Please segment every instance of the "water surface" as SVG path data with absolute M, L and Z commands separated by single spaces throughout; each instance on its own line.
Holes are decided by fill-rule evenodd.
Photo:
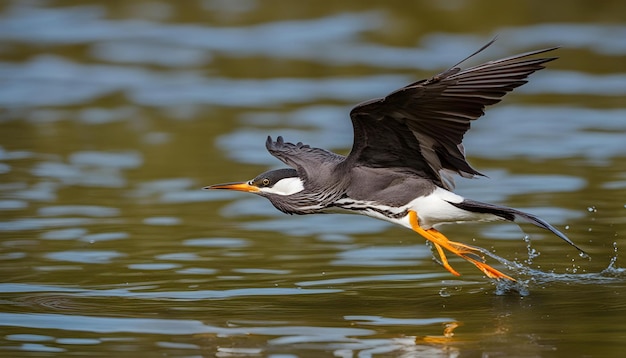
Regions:
M 367 4 L 362 2 L 187 1 L 121 2 L 92 1 L 80 3 L 15 0 L 0 5 L 0 353 L 8 356 L 81 355 L 122 356 L 316 357 L 615 356 L 626 349 L 626 276 L 622 262 L 626 224 L 626 44 L 625 5 L 618 1 L 589 4 L 530 2 L 515 4 L 459 2 Z M 475 123 L 465 142 L 470 162 L 489 178 L 457 181 L 457 191 L 468 197 L 528 210 L 550 221 L 590 254 L 590 261 L 557 238 L 532 227 L 495 223 L 448 226 L 443 231 L 455 240 L 481 246 L 491 252 L 490 262 L 519 280 L 516 284 L 494 283 L 466 262 L 451 260 L 462 276 L 455 278 L 437 264 L 423 239 L 404 229 L 365 217 L 332 215 L 294 217 L 281 214 L 262 198 L 235 193 L 201 191 L 207 184 L 248 179 L 281 163 L 263 149 L 267 134 L 347 153 L 353 138 L 348 113 L 351 106 L 447 68 L 497 35 L 498 41 L 474 61 L 487 60 L 544 47 L 559 46 L 558 59 Z

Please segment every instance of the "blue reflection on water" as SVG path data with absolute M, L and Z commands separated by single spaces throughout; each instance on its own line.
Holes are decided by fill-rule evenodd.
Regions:
M 54 216 L 75 215 L 79 216 L 102 217 L 119 216 L 119 209 L 115 208 L 93 205 L 55 205 L 53 206 L 47 206 L 41 207 L 38 211 L 38 215 L 43 216 Z
M 6 107 L 29 107 L 79 104 L 114 92 L 123 91 L 137 104 L 159 107 L 195 104 L 211 104 L 242 107 L 269 107 L 290 103 L 307 103 L 326 99 L 339 100 L 355 104 L 371 98 L 380 97 L 415 80 L 407 76 L 390 75 L 320 78 L 233 79 L 199 76 L 195 73 L 182 70 L 171 75 L 143 69 L 120 66 L 79 64 L 57 57 L 46 55 L 24 64 L 0 63 L 0 74 L 5 80 L 6 85 L 0 88 L 0 104 Z M 520 93 L 551 93 L 622 96 L 626 93 L 625 74 L 595 75 L 556 70 L 533 79 L 533 84 L 520 89 Z M 119 118 L 120 114 L 113 113 L 107 117 Z M 451 65 L 455 62 L 440 62 L 439 66 L 447 64 Z M 53 77 L 50 73 L 62 73 Z
M 114 259 L 126 256 L 126 255 L 116 251 L 96 250 L 67 250 L 69 251 L 51 252 L 44 256 L 52 260 L 63 261 L 76 263 L 95 264 L 101 264 L 110 263 Z
M 281 166 L 263 147 L 266 135 L 284 135 L 287 140 L 347 152 L 353 138 L 348 112 L 351 106 L 363 100 L 380 96 L 417 79 L 411 74 L 374 75 L 405 69 L 437 71 L 449 66 L 487 42 L 489 34 L 426 33 L 411 47 L 384 46 L 366 34 L 381 31 L 387 22 L 382 12 L 339 14 L 294 21 L 269 21 L 255 25 L 223 28 L 209 25 L 177 25 L 157 21 L 168 17 L 167 3 L 140 4 L 137 9 L 155 21 L 110 19 L 105 7 L 91 6 L 36 8 L 41 3 L 16 1 L 3 7 L 0 22 L 0 38 L 3 51 L 13 46 L 39 49 L 22 61 L 0 60 L 0 105 L 10 110 L 0 113 L 0 120 L 18 118 L 37 131 L 62 121 L 75 121 L 96 131 L 99 125 L 130 121 L 142 115 L 142 106 L 155 107 L 167 118 L 197 119 L 203 105 L 245 108 L 249 112 L 238 115 L 239 129 L 219 136 L 217 145 L 236 162 Z M 346 290 L 326 287 L 344 285 L 347 291 L 358 284 L 411 282 L 419 287 L 439 286 L 448 274 L 444 270 L 426 274 L 368 274 L 379 267 L 417 266 L 430 259 L 430 251 L 423 245 L 356 248 L 354 235 L 384 232 L 390 224 L 362 217 L 336 216 L 284 218 L 261 198 L 247 199 L 241 193 L 202 192 L 193 180 L 181 177 L 136 184 L 127 192 L 127 170 L 142 168 L 145 160 L 134 144 L 126 144 L 134 149 L 115 152 L 79 150 L 62 157 L 21 150 L 0 150 L 0 175 L 31 175 L 1 184 L 0 210 L 14 217 L 0 221 L 0 231 L 10 236 L 25 237 L 34 229 L 42 240 L 69 240 L 41 242 L 36 238 L 4 240 L 2 258 L 13 269 L 13 261 L 42 256 L 44 261 L 31 265 L 36 274 L 64 270 L 79 270 L 97 277 L 90 284 L 97 286 L 102 264 L 117 264 L 142 281 L 153 271 L 172 270 L 183 276 L 172 284 L 182 288 L 171 289 L 155 284 L 109 289 L 92 289 L 63 285 L 43 285 L 0 284 L 2 293 L 58 294 L 69 298 L 129 298 L 135 301 L 131 315 L 154 307 L 189 311 L 188 301 L 207 301 L 268 296 L 315 295 L 341 300 Z M 96 205 L 50 205 L 64 200 L 62 189 L 76 186 L 109 190 L 134 199 L 155 198 L 159 204 L 238 199 L 222 209 L 223 216 L 256 215 L 256 220 L 242 224 L 242 229 L 318 237 L 333 250 L 321 264 L 338 270 L 338 275 L 316 279 L 315 272 L 295 278 L 298 287 L 260 287 L 260 282 L 244 281 L 248 288 L 201 290 L 187 282 L 215 282 L 252 276 L 289 282 L 309 261 L 286 269 L 247 267 L 246 254 L 231 267 L 206 268 L 200 250 L 254 248 L 253 238 L 195 237 L 159 251 L 150 246 L 147 262 L 126 262 L 126 252 L 81 249 L 91 243 L 127 244 L 133 236 L 119 227 L 90 231 L 97 225 L 119 223 L 120 209 Z M 487 117 L 476 122 L 465 143 L 470 157 L 545 160 L 575 156 L 597 165 L 624 154 L 625 110 L 550 106 L 510 105 L 489 109 Z M 359 336 L 390 333 L 383 330 L 289 325 L 291 315 L 282 317 L 287 323 L 211 325 L 202 320 L 126 318 L 110 318 L 81 315 L 0 313 L 0 324 L 5 327 L 110 333 L 154 333 L 169 337 L 176 334 L 211 333 L 226 336 L 277 335 L 269 344 L 321 343 L 319 350 L 352 356 L 357 349 L 364 356 L 390 352 L 403 345 L 409 354 L 458 354 L 450 344 L 444 350 L 416 345 L 415 337 L 365 340 Z M 585 50 L 617 62 L 626 52 L 626 27 L 622 24 L 542 24 L 498 29 L 501 40 L 478 58 L 496 58 L 526 49 L 557 45 Z M 243 59 L 251 56 L 280 60 L 302 60 L 315 65 L 366 67 L 367 74 L 341 77 L 228 78 L 203 69 L 218 59 Z M 521 175 L 492 169 L 489 181 L 460 181 L 460 190 L 487 201 L 503 201 L 510 195 L 580 192 L 589 184 L 582 178 L 563 175 Z M 597 74 L 560 70 L 557 61 L 515 93 L 531 95 L 557 94 L 606 97 L 612 102 L 626 94 L 626 73 Z M 519 268 L 540 283 L 599 284 L 624 281 L 624 269 L 611 266 L 599 274 L 559 275 Z M 355 314 L 342 317 L 351 324 L 375 326 L 414 326 L 443 323 L 451 318 L 399 318 Z M 61 352 L 65 349 L 51 346 L 52 336 L 17 334 L 4 337 L 19 343 L 22 351 Z M 581 216 L 580 211 L 550 208 L 525 208 L 557 224 Z M 138 228 L 159 224 L 161 230 L 185 222 L 177 217 L 151 212 Z M 516 226 L 491 226 L 481 234 L 507 239 L 522 236 Z M 177 138 L 165 132 L 149 132 L 140 136 L 138 143 L 160 144 Z M 122 94 L 129 103 L 107 108 L 94 107 L 104 96 Z M 54 342 L 65 345 L 98 344 L 105 339 L 64 337 Z M 263 348 L 220 348 L 222 355 L 264 354 Z M 85 58 L 73 59 L 64 55 L 65 45 L 78 45 Z M 198 345 L 159 341 L 161 348 L 198 349 Z M 246 2 L 221 1 L 233 11 L 246 11 Z M 601 185 L 607 189 L 624 187 L 624 176 Z M 202 2 L 211 11 L 224 10 L 217 2 Z M 27 159 L 26 171 L 13 162 Z M 336 316 L 325 321 L 337 325 Z M 185 301 L 179 306 L 172 305 L 173 300 Z M 295 102 L 301 109 L 290 109 Z
M 236 327 L 230 328 L 211 326 L 197 320 L 153 319 L 82 316 L 78 315 L 36 314 L 22 314 L 0 313 L 0 319 L 5 326 L 24 327 L 46 329 L 64 329 L 70 331 L 76 331 L 106 333 L 119 333 L 123 332 L 146 333 L 173 335 L 187 335 L 205 333 L 213 333 L 225 335 L 246 335 L 253 334 L 289 336 L 325 336 L 327 341 L 338 340 L 345 340 L 349 336 L 357 336 L 370 335 L 375 332 L 369 329 L 355 328 L 300 326 L 270 327 Z
M 349 65 L 363 64 L 379 68 L 410 68 L 434 71 L 450 66 L 485 43 L 487 39 L 476 35 L 441 33 L 427 34 L 415 48 L 399 48 L 368 42 L 363 33 L 378 30 L 385 26 L 385 16 L 379 12 L 336 14 L 315 19 L 292 21 L 275 21 L 257 25 L 225 28 L 195 25 L 178 25 L 139 20 L 122 20 L 106 19 L 104 10 L 95 6 L 82 6 L 54 9 L 12 5 L 8 8 L 0 25 L 0 39 L 35 44 L 86 44 L 94 56 L 120 65 L 92 65 L 80 64 L 59 56 L 42 54 L 22 64 L 0 61 L 0 75 L 5 83 L 0 89 L 0 104 L 9 107 L 59 105 L 82 103 L 116 91 L 124 91 L 139 104 L 154 106 L 207 103 L 231 106 L 263 106 L 330 98 L 357 103 L 368 98 L 380 96 L 410 81 L 400 76 L 315 79 L 284 78 L 264 80 L 203 77 L 191 69 L 167 73 L 123 66 L 124 63 L 152 63 L 174 67 L 206 64 L 214 53 L 234 57 L 255 56 Z M 605 55 L 623 55 L 626 51 L 623 39 L 626 25 L 542 24 L 503 29 L 500 43 L 489 50 L 490 57 L 503 55 L 513 50 L 551 45 L 562 45 L 569 48 L 587 48 Z M 554 71 L 521 90 L 537 93 L 552 92 L 618 96 L 626 93 L 624 74 L 596 75 L 562 71 Z M 157 51 L 160 56 L 150 56 Z
M 424 245 L 388 246 L 382 247 L 378 246 L 352 249 L 348 249 L 339 253 L 337 259 L 333 261 L 333 265 L 344 266 L 355 266 L 359 267 L 368 266 L 379 266 L 383 267 L 394 266 L 417 266 L 418 260 L 430 259 L 432 256 L 430 249 Z
M 105 289 L 90 289 L 45 285 L 18 284 L 6 283 L 0 285 L 0 292 L 27 293 L 27 292 L 66 293 L 71 293 L 74 295 L 84 297 L 122 297 L 146 299 L 169 300 L 175 299 L 186 300 L 195 300 L 218 299 L 237 297 L 272 296 L 280 296 L 321 294 L 341 292 L 343 290 L 330 288 L 318 289 L 307 289 L 299 287 L 274 287 L 244 288 L 220 290 L 156 291 L 149 291 L 152 287 L 140 287 Z M 150 265 L 145 268 L 150 269 L 159 269 L 159 266 L 154 266 Z M 143 265 L 136 268 L 141 269 Z
M 3 231 L 9 232 L 13 231 L 32 230 L 53 228 L 60 227 L 67 227 L 86 226 L 95 222 L 93 219 L 81 218 L 26 218 L 22 219 L 16 219 L 16 220 L 0 222 L 0 232 Z
M 330 234 L 360 234 L 381 232 L 391 224 L 382 221 L 355 215 L 344 215 L 338 214 L 333 216 L 323 215 L 319 215 L 292 217 L 287 220 L 282 219 L 257 221 L 243 223 L 243 227 L 249 230 L 262 230 L 282 233 L 291 236 L 304 236 Z
M 626 131 L 626 109 L 601 109 L 561 107 L 499 106 L 490 110 L 484 119 L 477 123 L 473 131 L 466 136 L 465 147 L 472 154 L 490 158 L 509 158 L 519 156 L 538 158 L 568 158 L 578 156 L 601 163 L 606 159 L 624 154 L 626 150 L 624 135 Z
M 49 230 L 45 232 L 41 233 L 40 238 L 48 240 L 72 240 L 77 239 L 84 236 L 87 232 L 87 230 L 83 228 L 69 228 L 67 229 L 57 229 Z

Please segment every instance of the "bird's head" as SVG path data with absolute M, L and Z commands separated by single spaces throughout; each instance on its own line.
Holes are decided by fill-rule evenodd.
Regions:
M 295 169 L 289 168 L 266 171 L 246 182 L 241 182 L 218 184 L 205 187 L 204 189 L 222 189 L 240 191 L 254 193 L 262 196 L 273 195 L 271 194 L 285 196 L 294 194 L 304 190 L 303 182 Z

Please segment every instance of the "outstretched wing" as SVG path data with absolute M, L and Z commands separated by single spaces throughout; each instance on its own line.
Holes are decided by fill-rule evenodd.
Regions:
M 300 142 L 296 144 L 285 142 L 281 136 L 277 137 L 277 141 L 273 141 L 269 135 L 266 142 L 266 147 L 270 154 L 297 170 L 301 179 L 310 184 L 317 178 L 325 178 L 326 176 L 319 175 L 321 171 L 330 171 L 339 163 L 343 161 L 345 157 L 320 148 L 311 147 Z
M 464 177 L 471 177 L 481 174 L 470 166 L 465 157 L 462 140 L 472 121 L 483 115 L 485 106 L 499 102 L 504 95 L 527 82 L 527 77 L 534 72 L 543 68 L 543 64 L 556 58 L 532 58 L 532 56 L 556 49 L 550 48 L 517 55 L 461 70 L 458 65 L 429 79 L 413 83 L 394 92 L 383 98 L 367 101 L 354 108 L 350 114 L 354 129 L 354 144 L 345 164 L 375 167 L 393 167 L 415 173 L 433 180 L 439 185 L 452 189 L 454 185 L 451 174 L 455 173 Z M 492 41 L 468 58 L 490 45 Z

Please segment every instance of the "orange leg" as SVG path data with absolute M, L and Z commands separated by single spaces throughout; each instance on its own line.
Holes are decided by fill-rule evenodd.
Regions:
M 421 235 L 425 238 L 433 243 L 441 259 L 442 265 L 450 272 L 454 275 L 459 276 L 461 275 L 450 266 L 444 252 L 444 248 L 472 263 L 486 275 L 491 278 L 499 279 L 504 278 L 515 282 L 513 278 L 499 271 L 485 263 L 485 261 L 478 248 L 456 242 L 451 241 L 440 232 L 433 228 L 426 230 L 420 227 L 416 211 L 409 210 L 409 222 L 413 230 Z

